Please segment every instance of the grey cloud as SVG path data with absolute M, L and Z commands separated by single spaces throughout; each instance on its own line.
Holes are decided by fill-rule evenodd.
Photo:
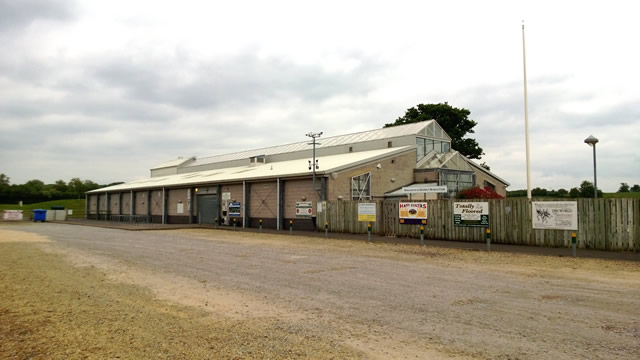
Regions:
M 24 27 L 29 25 L 33 22 L 39 20 L 48 20 L 65 21 L 74 18 L 75 14 L 75 2 L 66 0 L 0 0 L 0 31 L 2 31 Z
M 116 59 L 96 69 L 96 77 L 110 86 L 120 88 L 136 99 L 154 103 L 163 103 L 186 109 L 200 109 L 239 105 L 252 105 L 275 98 L 288 97 L 311 101 L 321 101 L 336 95 L 351 94 L 365 94 L 374 86 L 369 83 L 368 77 L 378 69 L 378 65 L 368 61 L 350 73 L 330 73 L 317 66 L 302 66 L 284 61 L 272 60 L 260 60 L 250 53 L 232 58 L 215 61 L 189 69 L 178 63 L 135 64 L 126 60 Z M 178 74 L 187 72 L 191 81 L 184 81 Z

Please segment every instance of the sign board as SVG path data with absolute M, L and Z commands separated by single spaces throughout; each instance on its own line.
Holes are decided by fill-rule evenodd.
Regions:
M 435 185 L 430 185 L 424 184 L 426 185 L 415 185 L 407 187 L 403 187 L 402 190 L 403 193 L 446 193 L 447 191 L 447 186 L 445 185 L 441 186 Z
M 233 202 L 228 205 L 228 213 L 230 217 L 240 217 L 241 215 L 241 206 L 240 202 Z
M 2 219 L 5 221 L 19 221 L 23 220 L 23 210 L 4 210 L 3 212 Z
M 400 224 L 423 224 L 423 225 L 427 223 L 427 202 L 399 202 L 399 212 Z
M 222 194 L 222 198 L 223 202 L 225 200 L 230 200 L 231 198 L 231 193 L 229 192 L 223 192 Z
M 176 210 L 177 214 L 183 214 L 184 212 L 184 205 L 183 203 L 179 203 L 177 204 L 177 208 Z
M 454 215 L 454 226 L 473 227 L 489 227 L 489 202 L 454 202 L 454 207 L 453 211 Z
M 549 201 L 535 202 L 532 202 L 532 223 L 534 229 L 548 229 L 571 230 L 578 230 L 577 207 L 577 201 Z
M 313 204 L 310 200 L 309 202 L 296 202 L 296 217 L 312 217 L 313 214 L 312 209 Z
M 358 206 L 358 221 L 373 222 L 377 221 L 376 220 L 376 203 L 359 203 Z

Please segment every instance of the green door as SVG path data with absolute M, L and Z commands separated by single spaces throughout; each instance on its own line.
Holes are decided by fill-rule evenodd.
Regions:
M 198 207 L 198 218 L 199 223 L 204 224 L 214 224 L 216 219 L 219 217 L 219 203 L 217 195 L 198 195 L 197 199 Z

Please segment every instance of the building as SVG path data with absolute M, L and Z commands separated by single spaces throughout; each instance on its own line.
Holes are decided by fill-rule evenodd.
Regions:
M 327 200 L 379 200 L 387 198 L 407 198 L 399 190 L 409 185 L 423 183 L 447 186 L 447 194 L 420 194 L 419 199 L 451 198 L 460 190 L 475 186 L 489 186 L 504 197 L 509 183 L 450 148 L 451 139 L 434 120 L 422 122 L 350 134 L 323 138 L 315 145 L 316 167 L 314 180 L 312 166 L 313 146 L 307 141 L 203 158 L 181 158 L 163 163 L 151 169 L 150 178 L 87 192 L 87 217 L 93 219 L 111 219 L 115 217 L 165 224 L 180 223 L 210 223 L 254 227 L 261 223 L 264 227 L 282 229 L 291 221 L 295 221 L 297 229 L 303 228 L 312 229 L 318 208 Z

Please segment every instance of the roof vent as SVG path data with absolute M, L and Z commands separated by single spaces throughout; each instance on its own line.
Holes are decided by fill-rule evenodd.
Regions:
M 266 162 L 266 156 L 264 155 L 257 155 L 259 156 L 254 156 L 250 157 L 250 166 L 256 166 L 260 164 L 265 164 Z

